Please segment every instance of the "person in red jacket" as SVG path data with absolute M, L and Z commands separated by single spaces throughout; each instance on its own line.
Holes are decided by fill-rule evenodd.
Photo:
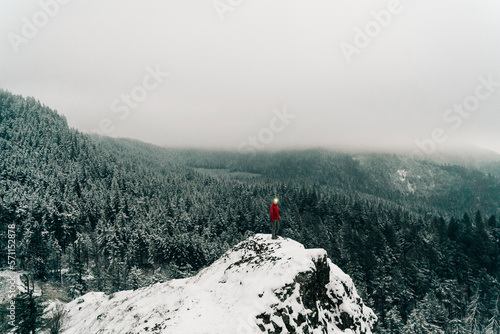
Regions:
M 272 225 L 272 239 L 277 239 L 277 235 L 279 228 L 280 217 L 279 214 L 279 208 L 277 204 L 278 200 L 279 199 L 275 198 L 273 203 L 270 208 L 270 214 Z

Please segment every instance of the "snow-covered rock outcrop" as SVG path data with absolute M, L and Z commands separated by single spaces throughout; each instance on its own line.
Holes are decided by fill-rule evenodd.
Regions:
M 227 252 L 218 260 L 191 278 L 175 280 L 134 291 L 123 291 L 110 296 L 100 293 L 89 293 L 68 304 L 68 316 L 63 333 L 128 333 L 209 334 L 278 333 L 371 333 L 371 329 L 377 319 L 372 310 L 365 306 L 357 293 L 352 280 L 327 258 L 326 251 L 321 249 L 306 249 L 299 243 L 283 237 L 273 241 L 270 235 L 258 234 L 240 243 Z

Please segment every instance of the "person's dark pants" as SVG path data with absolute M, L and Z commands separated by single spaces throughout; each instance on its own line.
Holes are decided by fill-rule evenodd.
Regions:
M 272 222 L 272 235 L 273 237 L 277 237 L 277 234 L 279 230 L 279 225 L 280 221 L 276 219 Z

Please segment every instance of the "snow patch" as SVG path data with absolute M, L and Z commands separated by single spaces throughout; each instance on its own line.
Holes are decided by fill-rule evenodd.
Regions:
M 407 184 L 407 188 L 409 192 L 414 193 L 416 189 L 416 186 L 408 181 L 408 171 L 404 169 L 400 169 L 402 170 L 397 170 L 397 174 L 399 175 L 399 180 L 402 182 L 406 182 Z
M 408 173 L 407 171 L 403 169 L 404 170 L 398 170 L 397 172 L 399 176 L 399 179 L 404 182 L 405 180 L 406 182 L 407 173 Z

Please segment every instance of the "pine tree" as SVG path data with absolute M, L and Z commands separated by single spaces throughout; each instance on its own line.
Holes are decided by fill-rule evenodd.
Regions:
M 466 327 L 461 319 L 456 318 L 449 321 L 446 332 L 448 334 L 470 334 Z
M 409 334 L 444 334 L 444 330 L 440 328 L 433 324 L 429 323 L 426 315 L 427 311 L 423 308 L 416 307 L 411 313 L 406 323 L 402 329 L 402 333 Z
M 477 290 L 473 297 L 467 306 L 467 314 L 464 321 L 465 327 L 470 333 L 474 334 L 478 333 L 482 330 L 482 326 L 481 317 L 483 307 L 480 298 L 479 288 Z
M 81 234 L 78 234 L 77 239 L 73 243 L 71 248 L 69 265 L 70 267 L 70 272 L 74 277 L 74 281 L 72 282 L 74 285 L 75 294 L 79 294 L 84 293 L 87 289 L 87 285 L 83 278 L 85 272 L 85 268 L 86 258 L 88 258 L 88 252 L 86 242 L 85 244 L 86 237 Z
M 142 270 L 134 266 L 135 267 L 132 267 L 128 275 L 128 287 L 134 290 L 136 290 L 144 286 L 145 282 L 145 278 Z
M 485 333 L 488 334 L 500 334 L 500 315 L 499 300 L 500 298 L 497 298 L 495 305 L 491 313 L 492 314 L 485 329 Z
M 461 235 L 460 240 L 465 250 L 466 249 L 470 249 L 473 239 L 473 230 L 472 221 L 470 217 L 467 213 L 464 213 L 462 220 L 463 231 L 462 231 Z
M 476 224 L 471 247 L 470 250 L 470 254 L 472 261 L 473 265 L 480 268 L 484 268 L 491 269 L 491 260 L 490 256 L 494 252 L 493 247 L 491 243 L 490 237 L 486 230 L 486 227 L 484 222 L 479 211 L 478 211 L 476 215 Z
M 453 217 L 452 217 L 449 224 L 448 225 L 448 230 L 447 235 L 448 233 L 448 238 L 454 241 L 457 241 L 461 230 L 460 227 L 460 223 Z
M 26 255 L 30 270 L 32 271 L 37 279 L 46 279 L 48 272 L 48 263 L 50 252 L 49 248 L 47 247 L 49 243 L 47 239 L 43 236 L 48 234 L 47 233 L 41 224 L 37 222 L 33 222 L 31 233 L 29 235 L 29 242 Z
M 389 334 L 395 334 L 400 333 L 401 330 L 403 326 L 403 321 L 401 317 L 400 313 L 396 306 L 394 306 L 387 314 L 384 322 L 385 332 L 385 333 Z
M 496 228 L 498 224 L 497 219 L 495 215 L 493 215 L 488 219 L 487 224 L 490 229 L 494 229 Z
M 30 280 L 33 285 L 33 281 L 29 277 L 25 275 L 27 291 L 19 294 L 14 298 L 16 309 L 16 324 L 15 333 L 24 334 L 34 334 L 44 327 L 45 323 L 43 317 L 42 319 L 43 309 L 40 297 L 35 296 L 32 288 L 30 288 Z

